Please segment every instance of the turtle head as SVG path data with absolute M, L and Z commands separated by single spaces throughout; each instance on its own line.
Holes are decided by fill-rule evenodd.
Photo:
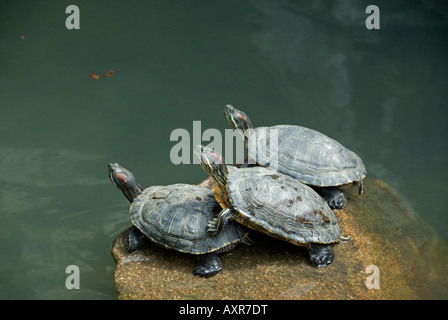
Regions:
M 197 145 L 195 152 L 197 157 L 199 158 L 201 167 L 217 182 L 219 186 L 225 188 L 227 181 L 228 169 L 224 162 L 222 155 L 210 148 L 206 147 L 202 145 Z
M 227 120 L 232 127 L 234 129 L 239 131 L 239 132 L 243 137 L 243 139 L 247 138 L 247 135 L 245 138 L 244 133 L 250 129 L 254 129 L 249 118 L 245 113 L 241 111 L 229 104 L 225 106 L 224 111 L 225 116 Z
M 131 204 L 137 196 L 142 192 L 142 188 L 140 186 L 136 178 L 132 172 L 121 166 L 117 163 L 109 163 L 108 168 L 108 175 L 111 181 L 123 194 Z

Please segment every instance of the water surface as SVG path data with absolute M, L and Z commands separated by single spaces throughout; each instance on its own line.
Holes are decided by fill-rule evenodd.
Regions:
M 390 185 L 447 241 L 448 221 L 446 211 L 448 144 L 448 91 L 446 76 L 448 72 L 448 6 L 437 1 L 389 1 L 378 5 L 381 11 L 381 30 L 367 30 L 365 8 L 371 3 L 364 1 L 146 1 L 77 1 L 81 15 L 80 30 L 67 30 L 65 25 L 67 1 L 3 0 L 0 4 L 0 234 L 0 299 L 116 299 L 113 283 L 114 262 L 110 254 L 113 239 L 130 224 L 126 200 L 111 184 L 106 175 L 106 164 L 112 161 L 121 163 L 136 173 L 142 185 L 198 182 L 207 176 L 197 165 L 174 165 L 170 162 L 171 132 L 180 127 L 192 132 L 193 120 L 200 120 L 202 129 L 215 128 L 223 131 L 228 127 L 221 110 L 229 102 L 249 114 L 254 125 L 297 124 L 318 130 L 341 142 L 361 156 L 371 177 L 379 178 Z M 73 264 L 79 266 L 81 273 L 81 290 L 67 290 L 65 268 Z M 112 77 L 101 77 L 111 69 L 116 70 Z M 89 78 L 91 73 L 99 74 L 100 80 Z

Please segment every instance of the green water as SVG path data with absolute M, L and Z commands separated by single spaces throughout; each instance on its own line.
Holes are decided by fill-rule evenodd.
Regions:
M 448 145 L 448 6 L 439 1 L 377 1 L 381 13 L 380 30 L 367 30 L 365 25 L 367 1 L 92 1 L 39 1 L 1 0 L 0 8 L 0 299 L 116 299 L 113 283 L 114 262 L 110 253 L 113 239 L 130 224 L 126 200 L 111 184 L 106 175 L 107 162 L 118 162 L 135 172 L 142 185 L 198 182 L 207 176 L 197 165 L 172 165 L 169 151 L 177 143 L 169 140 L 172 130 L 183 128 L 192 133 L 193 120 L 201 121 L 202 131 L 213 127 L 223 132 L 228 127 L 221 110 L 228 102 L 244 110 L 256 126 L 289 123 L 316 129 L 343 143 L 362 157 L 370 177 L 379 178 L 393 187 L 448 242 L 448 221 L 446 213 Z M 67 30 L 65 7 L 74 3 L 80 8 L 80 30 Z M 67 265 L 78 265 L 81 277 L 79 290 L 68 290 L 65 286 Z M 101 77 L 110 69 L 116 70 L 112 77 Z M 99 74 L 100 80 L 89 78 L 91 73 Z

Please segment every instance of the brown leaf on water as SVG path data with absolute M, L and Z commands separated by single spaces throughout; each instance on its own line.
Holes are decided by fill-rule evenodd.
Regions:
M 110 69 L 108 72 L 103 75 L 104 78 L 109 77 L 111 77 L 114 73 L 114 69 Z
M 90 73 L 89 78 L 92 78 L 98 80 L 100 79 L 100 76 L 98 74 L 94 73 Z

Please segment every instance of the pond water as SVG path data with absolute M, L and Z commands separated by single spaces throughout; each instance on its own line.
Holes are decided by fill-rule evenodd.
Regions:
M 254 125 L 295 124 L 318 130 L 337 140 L 360 155 L 368 169 L 368 177 L 381 179 L 390 185 L 447 241 L 448 148 L 448 5 L 439 1 L 390 1 L 378 3 L 380 11 L 380 30 L 368 30 L 365 25 L 367 1 L 352 0 L 338 1 L 112 1 L 76 1 L 80 14 L 80 29 L 67 30 L 65 9 L 72 1 L 2 0 L 0 4 L 0 238 L 0 299 L 116 299 L 113 281 L 114 262 L 110 253 L 113 239 L 130 224 L 127 201 L 111 184 L 106 174 L 106 164 L 117 161 L 134 172 L 143 186 L 183 182 L 196 183 L 207 177 L 197 164 L 173 165 L 169 153 L 177 142 L 169 140 L 172 130 L 182 128 L 193 134 L 193 121 L 201 121 L 201 132 L 213 127 L 223 132 L 228 126 L 222 112 L 224 104 L 232 104 L 249 114 Z M 79 266 L 80 290 L 67 290 L 65 268 L 70 265 Z

